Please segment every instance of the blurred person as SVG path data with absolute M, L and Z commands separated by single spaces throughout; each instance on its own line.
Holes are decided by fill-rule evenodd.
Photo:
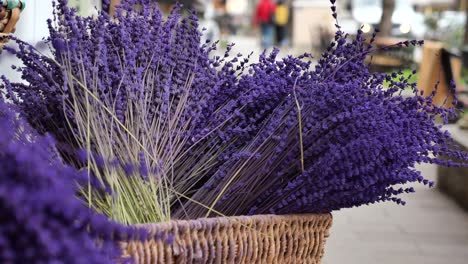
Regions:
M 287 25 L 289 21 L 289 10 L 287 5 L 286 5 L 284 0 L 279 0 L 277 3 L 275 10 L 274 19 L 275 17 L 276 36 L 276 40 L 279 46 L 281 47 L 285 47 L 288 45 L 287 32 Z
M 273 45 L 274 35 L 274 24 L 275 4 L 270 0 L 261 0 L 256 9 L 254 20 L 255 25 L 260 25 L 261 35 L 261 42 L 262 48 L 268 48 Z
M 226 11 L 227 10 L 222 10 L 217 19 L 218 22 L 217 22 L 220 26 L 223 32 L 223 34 L 234 35 L 236 34 L 237 29 L 234 24 L 233 21 L 234 20 L 233 16 Z
M 21 0 L 0 0 L 1 4 L 0 19 L 0 31 L 3 35 L 7 34 L 14 33 L 16 29 L 16 25 L 20 17 L 20 13 L 24 10 L 25 6 L 25 2 Z M 6 38 L 0 41 L 4 43 L 8 41 L 8 38 Z
M 49 34 L 49 29 L 46 20 L 54 18 L 53 13 L 52 1 L 38 0 L 21 0 L 21 6 L 16 6 L 21 12 L 21 16 L 14 27 L 15 28 L 14 33 L 17 38 L 28 43 L 41 52 L 42 54 L 49 55 L 51 52 L 48 45 L 46 44 L 45 40 Z M 2 52 L 0 55 L 0 74 L 6 76 L 14 82 L 24 82 L 21 77 L 21 74 L 10 66 L 14 65 L 18 67 L 23 67 L 22 62 L 15 55 L 8 52 Z M 10 41 L 7 46 L 15 47 L 16 45 L 15 41 Z M 2 5 L 5 1 L 0 0 Z

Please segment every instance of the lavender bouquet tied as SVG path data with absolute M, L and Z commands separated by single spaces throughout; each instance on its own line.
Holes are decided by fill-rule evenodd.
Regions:
M 87 182 L 81 185 L 80 197 L 96 210 L 119 222 L 131 224 L 221 215 L 319 213 L 383 201 L 405 202 L 398 197 L 402 193 L 413 192 L 413 188 L 397 187 L 413 181 L 432 186 L 415 168 L 416 163 L 433 163 L 450 166 L 467 166 L 468 154 L 455 147 L 448 133 L 435 123 L 435 117 L 450 118 L 456 111 L 432 104 L 432 96 L 423 97 L 408 77 L 396 72 L 390 75 L 370 72 L 365 60 L 375 49 L 366 40 L 360 30 L 355 38 L 351 38 L 337 27 L 335 40 L 313 67 L 308 53 L 298 57 L 277 58 L 278 50 L 261 55 L 258 63 L 249 64 L 249 57 L 229 55 L 231 45 L 224 56 L 215 55 L 216 43 L 200 43 L 197 19 L 194 13 L 182 17 L 178 5 L 166 19 L 152 1 L 124 0 L 114 20 L 104 13 L 95 18 L 82 18 L 66 6 L 66 1 L 59 0 L 55 9 L 56 19 L 49 22 L 52 56 L 46 56 L 19 40 L 19 49 L 5 48 L 22 60 L 25 66 L 18 69 L 27 83 L 12 83 L 3 76 L 3 86 L 7 92 L 6 96 L 17 105 L 21 113 L 40 134 L 51 133 L 57 140 L 56 146 L 63 161 L 87 172 Z M 387 48 L 422 45 L 420 41 L 406 41 Z M 401 91 L 408 88 L 414 92 L 412 97 L 402 97 Z M 337 16 L 333 0 L 332 15 Z

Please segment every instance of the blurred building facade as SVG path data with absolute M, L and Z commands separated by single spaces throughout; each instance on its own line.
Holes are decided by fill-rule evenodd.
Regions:
M 309 50 L 315 47 L 320 46 L 320 42 L 333 30 L 334 20 L 330 8 L 331 5 L 329 0 L 295 0 L 291 2 L 292 12 L 292 44 L 297 48 Z M 336 1 L 340 11 L 341 10 L 345 10 L 345 2 L 341 1 Z

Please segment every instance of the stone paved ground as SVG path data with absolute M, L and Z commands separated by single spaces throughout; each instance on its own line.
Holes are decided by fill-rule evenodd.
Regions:
M 339 264 L 343 263 L 352 264 L 356 263 L 363 264 L 374 263 L 385 264 L 389 263 L 412 264 L 468 264 L 468 213 L 464 211 L 451 200 L 437 190 L 415 185 L 416 193 L 405 196 L 408 205 L 403 207 L 389 203 L 357 208 L 349 209 L 333 213 L 334 221 L 329 240 L 327 241 L 324 264 Z M 436 168 L 431 165 L 422 165 L 421 168 L 426 178 L 435 180 Z

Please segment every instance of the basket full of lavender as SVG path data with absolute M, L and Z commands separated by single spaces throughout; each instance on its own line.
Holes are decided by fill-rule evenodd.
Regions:
M 425 179 L 414 166 L 419 163 L 432 163 L 448 166 L 467 166 L 468 154 L 457 148 L 448 133 L 435 120 L 440 117 L 445 120 L 456 114 L 456 110 L 432 104 L 433 95 L 423 96 L 403 73 L 384 74 L 371 72 L 365 59 L 376 50 L 372 45 L 376 32 L 368 41 L 360 30 L 353 39 L 337 27 L 335 39 L 314 66 L 310 54 L 278 58 L 278 49 L 260 55 L 258 62 L 249 63 L 250 56 L 230 55 L 231 45 L 224 54 L 217 51 L 217 42 L 201 43 L 195 12 L 182 13 L 177 5 L 166 18 L 152 0 L 123 0 L 114 18 L 103 12 L 96 17 L 79 17 L 74 10 L 67 7 L 65 0 L 58 0 L 55 6 L 55 19 L 49 20 L 51 54 L 43 54 L 28 44 L 16 39 L 18 48 L 4 47 L 23 61 L 24 66 L 17 68 L 25 82 L 15 83 L 2 76 L 3 97 L 13 103 L 18 114 L 38 136 L 52 137 L 55 161 L 75 171 L 70 178 L 76 188 L 75 195 L 92 213 L 106 216 L 107 220 L 125 226 L 143 227 L 148 233 L 133 241 L 126 235 L 117 236 L 125 256 L 131 256 L 136 263 L 192 263 L 197 262 L 276 263 L 319 263 L 331 223 L 330 211 L 387 201 L 404 204 L 399 194 L 415 192 L 407 183 L 418 182 L 430 187 L 434 184 Z M 386 48 L 400 48 L 422 45 L 422 41 L 405 41 Z M 404 89 L 412 89 L 412 97 L 400 95 Z M 335 1 L 331 1 L 333 17 L 337 17 Z

